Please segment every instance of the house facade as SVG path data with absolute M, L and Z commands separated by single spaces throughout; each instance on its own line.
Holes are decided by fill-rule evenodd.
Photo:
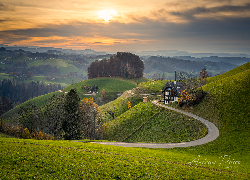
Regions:
M 177 82 L 176 81 L 172 82 L 167 82 L 163 88 L 162 91 L 164 94 L 164 104 L 170 104 L 168 103 L 178 101 L 179 95 L 180 97 L 180 93 L 183 89 L 184 90 L 185 83 L 181 82 Z

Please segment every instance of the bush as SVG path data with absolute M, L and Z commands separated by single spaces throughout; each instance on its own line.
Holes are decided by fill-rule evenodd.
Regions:
M 181 93 L 180 97 L 178 101 L 179 106 L 182 107 L 183 105 L 192 106 L 200 103 L 202 99 L 206 96 L 207 93 L 205 92 L 201 89 L 192 89 L 188 92 L 185 88 L 185 90 L 181 91 Z
M 25 128 L 23 131 L 22 136 L 23 138 L 28 139 L 30 138 L 30 133 L 28 129 L 29 128 Z

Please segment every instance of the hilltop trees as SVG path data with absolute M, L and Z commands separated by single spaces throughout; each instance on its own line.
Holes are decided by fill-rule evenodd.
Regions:
M 109 60 L 104 59 L 100 61 L 97 60 L 91 63 L 88 69 L 88 77 L 89 79 L 99 77 L 109 77 L 118 76 L 131 79 L 134 78 L 138 78 L 143 77 L 143 75 L 144 65 L 142 60 L 140 60 L 139 56 L 137 56 L 131 53 L 123 52 L 117 52 L 117 55 L 113 56 L 111 56 Z

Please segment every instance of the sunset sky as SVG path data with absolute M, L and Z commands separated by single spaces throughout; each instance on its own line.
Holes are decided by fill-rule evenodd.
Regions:
M 49 46 L 72 49 L 93 49 L 97 51 L 125 51 L 174 50 L 172 49 L 194 52 L 231 52 L 250 53 L 250 0 L 139 0 L 43 0 L 0 0 L 0 44 L 26 46 Z

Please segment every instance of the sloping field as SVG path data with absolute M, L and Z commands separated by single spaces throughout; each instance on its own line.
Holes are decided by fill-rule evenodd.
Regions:
M 67 141 L 45 141 L 5 138 L 0 135 L 0 175 L 1 179 L 29 179 L 33 178 L 50 179 L 141 179 L 250 179 L 250 117 L 249 111 L 250 107 L 250 98 L 249 94 L 250 88 L 250 76 L 249 63 L 246 64 L 239 67 L 242 69 L 238 71 L 233 70 L 228 72 L 230 76 L 221 75 L 217 77 L 211 78 L 209 83 L 201 88 L 208 93 L 203 101 L 192 109 L 184 109 L 197 115 L 214 123 L 219 129 L 220 135 L 216 140 L 209 143 L 198 146 L 183 148 L 162 149 L 128 148 L 87 143 Z M 110 121 L 107 125 L 107 136 L 110 137 L 114 136 L 123 139 L 142 123 L 146 121 L 142 114 L 147 114 L 147 118 L 158 112 L 163 113 L 160 109 L 149 103 L 139 103 L 126 112 L 122 112 L 114 121 Z M 165 116 L 168 123 L 170 115 L 165 113 L 157 117 L 147 129 L 146 123 L 143 131 L 148 133 L 154 122 L 160 117 Z M 155 132 L 162 129 L 164 124 L 157 128 Z M 116 128 L 112 128 L 112 123 L 117 124 Z M 125 129 L 124 134 L 118 131 Z M 121 107 L 125 108 L 126 102 Z M 161 118 L 160 123 L 163 123 Z
M 49 93 L 45 95 L 42 95 L 38 97 L 36 97 L 23 103 L 7 112 L 2 115 L 1 118 L 6 119 L 14 117 L 18 112 L 20 109 L 20 107 L 24 107 L 27 106 L 28 103 L 32 103 L 37 106 L 41 107 L 42 106 L 46 103 L 46 99 L 47 100 L 54 95 L 58 95 L 62 93 L 57 91 L 55 92 Z
M 217 126 L 220 132 L 220 136 L 214 141 L 210 143 L 199 146 L 182 149 L 184 148 L 177 149 L 177 151 L 184 152 L 188 152 L 193 154 L 209 156 L 218 156 L 218 158 L 222 156 L 230 157 L 240 162 L 244 166 L 241 170 L 249 173 L 249 168 L 247 169 L 250 165 L 250 145 L 250 110 L 250 98 L 249 94 L 250 88 L 250 74 L 249 63 L 247 63 L 231 71 L 227 72 L 227 75 L 221 75 L 210 79 L 210 82 L 202 87 L 203 90 L 209 93 L 207 97 L 199 105 L 195 106 L 191 112 L 212 122 Z
M 104 125 L 105 131 L 104 138 L 105 140 L 131 142 L 169 143 L 190 141 L 202 138 L 207 134 L 207 129 L 205 125 L 198 121 L 194 119 L 160 107 L 156 106 L 149 102 L 147 103 L 140 103 L 135 106 L 106 124 Z
M 57 67 L 60 71 L 60 73 L 65 75 L 66 74 L 70 72 L 76 72 L 80 74 L 83 74 L 84 77 L 87 73 L 84 71 L 82 71 L 77 68 L 73 65 L 68 63 L 63 60 L 59 59 L 49 59 L 47 60 L 36 60 L 32 62 L 29 63 L 29 66 L 33 66 L 46 65 L 57 66 Z
M 84 87 L 86 83 L 87 88 L 89 86 L 94 86 L 92 85 L 98 86 L 98 93 L 96 96 L 96 98 L 101 97 L 102 90 L 105 89 L 106 96 L 107 100 L 106 102 L 108 102 L 117 98 L 117 94 L 121 92 L 135 88 L 137 86 L 135 82 L 130 80 L 119 78 L 94 78 L 96 79 L 91 79 L 79 82 L 65 88 L 63 90 L 66 92 L 73 88 L 76 88 L 79 95 L 81 99 L 85 98 L 94 97 L 91 95 L 89 96 L 83 95 L 86 94 Z

